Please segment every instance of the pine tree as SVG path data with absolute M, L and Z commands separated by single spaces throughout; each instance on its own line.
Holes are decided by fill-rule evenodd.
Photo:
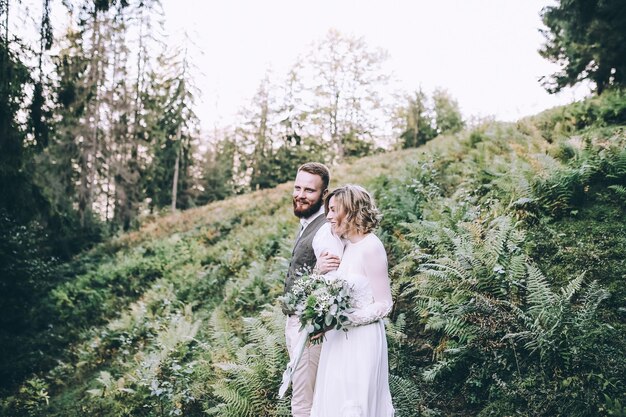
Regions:
M 194 199 L 197 194 L 197 178 L 192 169 L 197 150 L 198 120 L 193 108 L 195 99 L 196 89 L 191 79 L 190 66 L 186 51 L 176 51 L 174 56 L 163 56 L 159 57 L 163 74 L 153 71 L 150 77 L 149 96 L 146 100 L 147 118 L 150 127 L 146 133 L 149 141 L 152 158 L 147 168 L 145 179 L 146 192 L 151 209 L 171 206 L 174 201 L 177 208 L 187 208 L 194 205 Z M 178 178 L 174 179 L 177 170 Z
M 136 29 L 134 46 L 136 51 L 134 78 L 134 85 L 129 93 L 130 107 L 127 117 L 129 126 L 127 152 L 122 172 L 116 179 L 116 223 L 122 225 L 123 229 L 128 230 L 135 221 L 145 196 L 145 191 L 141 186 L 141 176 L 145 173 L 149 156 L 139 149 L 148 149 L 149 139 L 147 134 L 149 120 L 146 120 L 147 106 L 147 97 L 150 93 L 146 80 L 147 71 L 151 71 L 156 59 L 150 55 L 151 51 L 163 49 L 163 40 L 157 36 L 162 25 L 162 10 L 159 0 L 151 0 L 132 5 L 129 20 L 133 22 Z M 129 64 L 133 64 L 129 59 Z
M 199 195 L 196 201 L 199 205 L 206 204 L 213 201 L 221 200 L 234 194 L 236 190 L 233 179 L 235 176 L 234 167 L 235 158 L 237 154 L 237 146 L 234 140 L 226 136 L 209 145 L 203 156 L 202 164 L 202 176 L 200 184 L 202 191 Z
M 237 135 L 240 139 L 243 148 L 249 150 L 245 162 L 246 170 L 250 178 L 249 183 L 251 190 L 266 188 L 276 185 L 272 173 L 272 163 L 275 134 L 274 134 L 276 114 L 274 92 L 269 73 L 267 73 L 261 82 L 248 108 L 242 109 L 240 117 L 245 122 L 237 131 Z

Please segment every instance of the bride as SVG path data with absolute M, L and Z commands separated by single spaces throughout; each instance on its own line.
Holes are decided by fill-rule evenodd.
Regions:
M 345 185 L 329 194 L 325 202 L 327 217 L 334 233 L 342 237 L 347 243 L 337 274 L 351 284 L 354 290 L 353 306 L 355 310 L 350 316 L 349 332 L 330 330 L 325 333 L 317 375 L 311 417 L 390 417 L 394 415 L 388 380 L 388 359 L 386 335 L 382 318 L 392 310 L 392 300 L 387 269 L 387 257 L 382 242 L 371 232 L 379 224 L 379 213 L 370 194 L 363 187 L 356 185 Z

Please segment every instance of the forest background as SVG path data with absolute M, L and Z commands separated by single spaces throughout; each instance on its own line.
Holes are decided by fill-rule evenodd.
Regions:
M 158 1 L 88 1 L 63 3 L 73 22 L 61 36 L 51 26 L 52 2 L 44 0 L 35 43 L 11 29 L 22 2 L 0 1 L 0 162 L 1 386 L 3 414 L 10 415 L 284 415 L 286 404 L 275 399 L 277 377 L 285 362 L 274 299 L 280 286 L 291 217 L 284 214 L 286 186 L 300 163 L 314 158 L 335 167 L 338 180 L 362 182 L 374 189 L 386 216 L 381 232 L 392 260 L 396 306 L 388 326 L 392 359 L 392 386 L 399 415 L 599 415 L 624 415 L 623 269 L 626 162 L 623 131 L 626 11 L 622 2 L 566 1 L 542 9 L 546 40 L 540 54 L 562 68 L 542 81 L 551 93 L 587 80 L 597 96 L 511 125 L 489 120 L 464 121 L 456 100 L 444 89 L 387 94 L 386 51 L 370 47 L 363 39 L 330 30 L 280 78 L 267 73 L 250 103 L 241 109 L 241 124 L 213 132 L 209 142 L 202 139 L 194 104 L 197 94 L 186 48 L 168 50 L 158 35 L 163 15 Z

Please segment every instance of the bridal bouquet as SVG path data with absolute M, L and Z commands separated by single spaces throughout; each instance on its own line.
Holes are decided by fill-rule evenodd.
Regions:
M 314 344 L 323 343 L 323 336 L 315 338 L 331 328 L 347 330 L 344 326 L 348 321 L 347 314 L 352 311 L 351 305 L 352 287 L 344 280 L 329 276 L 310 273 L 303 275 L 294 282 L 291 292 L 282 297 L 282 301 L 286 307 L 298 316 L 301 324 L 301 333 L 294 349 L 294 356 L 288 364 L 283 374 L 282 383 L 279 389 L 279 398 L 283 398 L 291 381 L 292 375 L 298 364 L 307 342 Z
M 303 275 L 295 281 L 291 291 L 282 298 L 288 309 L 294 311 L 299 318 L 301 325 L 301 329 L 307 333 L 312 344 L 322 343 L 323 337 L 315 337 L 332 328 L 347 331 L 344 326 L 348 321 L 347 313 L 352 310 L 350 305 L 352 288 L 346 281 L 330 276 L 312 273 Z

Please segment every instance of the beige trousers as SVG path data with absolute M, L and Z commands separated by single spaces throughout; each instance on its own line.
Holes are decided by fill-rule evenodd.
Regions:
M 316 376 L 321 350 L 321 344 L 305 347 L 303 354 L 292 376 L 292 397 L 291 404 L 293 417 L 309 417 L 312 405 L 315 385 Z M 286 343 L 290 358 L 293 357 L 293 350 L 297 342 L 299 333 L 300 323 L 297 316 L 292 315 L 287 317 L 285 329 Z

